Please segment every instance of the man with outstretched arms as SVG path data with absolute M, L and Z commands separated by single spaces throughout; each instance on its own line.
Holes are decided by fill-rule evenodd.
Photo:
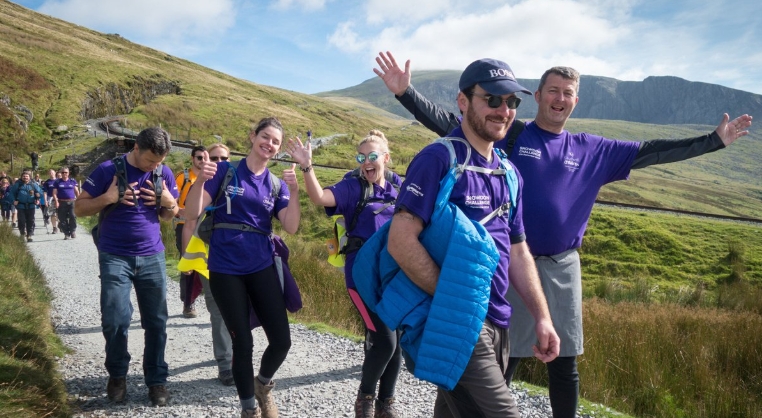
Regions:
M 127 342 L 133 307 L 130 301 L 130 290 L 134 286 L 141 318 L 140 322 L 145 334 L 143 365 L 145 384 L 149 391 L 149 399 L 154 406 L 166 406 L 170 396 L 165 386 L 168 374 L 168 367 L 164 357 L 167 336 L 166 327 L 167 318 L 165 253 L 160 231 L 160 219 L 170 221 L 177 213 L 177 188 L 172 171 L 161 164 L 171 149 L 170 135 L 161 128 L 147 128 L 138 134 L 133 150 L 120 158 L 124 160 L 123 196 L 120 200 L 119 171 L 112 159 L 99 165 L 84 182 L 82 191 L 75 204 L 76 216 L 89 216 L 104 212 L 98 230 L 98 252 L 100 266 L 102 329 L 106 342 L 106 368 L 109 374 L 107 397 L 113 402 L 123 402 L 126 397 L 126 377 L 130 361 Z M 162 181 L 161 195 L 157 196 L 155 182 Z M 160 177 L 157 169 L 161 165 Z
M 523 197 L 527 242 L 535 259 L 554 324 L 561 339 L 561 352 L 558 358 L 547 364 L 549 375 L 549 394 L 554 418 L 575 416 L 578 401 L 579 385 L 576 358 L 583 350 L 581 271 L 578 252 L 599 188 L 608 183 L 629 178 L 630 170 L 687 159 L 724 148 L 748 133 L 753 117 L 744 114 L 731 121 L 726 113 L 714 132 L 700 137 L 676 140 L 618 141 L 587 133 L 570 134 L 564 127 L 579 99 L 579 73 L 570 67 L 553 67 L 543 74 L 534 97 L 539 106 L 534 122 L 525 123 L 516 120 L 505 137 L 494 145 L 499 148 L 504 148 L 524 179 L 527 192 Z M 418 93 L 410 83 L 410 61 L 401 69 L 388 51 L 375 59 L 380 69 L 373 69 L 401 103 L 424 125 L 441 136 L 460 125 L 460 117 L 443 110 Z M 506 381 L 510 381 L 520 358 L 532 356 L 532 318 L 516 293 L 509 289 L 507 297 L 513 308 L 511 332 L 511 359 Z
M 480 335 L 463 374 L 452 391 L 438 390 L 434 417 L 467 416 L 498 417 L 519 417 L 517 405 L 504 378 L 508 365 L 508 329 L 511 325 L 511 307 L 505 297 L 508 287 L 514 288 L 522 297 L 537 322 L 531 326 L 536 336 L 535 355 L 543 361 L 552 361 L 558 355 L 559 341 L 553 326 L 535 267 L 525 240 L 522 216 L 521 179 L 513 214 L 503 213 L 486 222 L 484 226 L 493 239 L 499 255 L 499 262 L 490 284 L 489 305 Z M 510 200 L 510 191 L 505 176 L 492 174 L 502 166 L 492 144 L 504 137 L 515 116 L 516 93 L 526 90 L 517 83 L 508 65 L 501 61 L 486 59 L 476 61 L 468 66 L 461 77 L 457 103 L 464 116 L 463 125 L 449 136 L 466 139 L 467 143 L 452 141 L 458 162 L 476 167 L 475 171 L 464 171 L 455 184 L 449 199 L 470 219 L 480 221 Z M 388 240 L 388 251 L 409 278 L 420 288 L 432 295 L 436 292 L 441 270 L 419 240 L 419 236 L 431 219 L 440 181 L 450 168 L 450 158 L 447 148 L 438 143 L 424 148 L 412 161 L 397 201 L 397 212 L 392 219 Z M 497 107 L 488 106 L 487 95 L 501 98 Z M 470 147 L 471 161 L 465 161 Z

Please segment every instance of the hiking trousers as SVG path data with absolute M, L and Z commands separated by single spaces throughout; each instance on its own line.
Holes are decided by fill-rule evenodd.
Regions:
M 29 207 L 23 208 L 19 207 L 17 208 L 18 216 L 18 228 L 21 236 L 31 237 L 34 233 L 35 225 L 35 205 L 28 205 Z

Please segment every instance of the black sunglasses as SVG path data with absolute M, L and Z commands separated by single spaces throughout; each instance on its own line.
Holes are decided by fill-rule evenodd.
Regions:
M 486 94 L 488 95 L 480 95 L 476 93 L 472 93 L 475 96 L 486 100 L 489 107 L 495 109 L 499 108 L 504 101 L 509 109 L 517 109 L 521 103 L 521 99 L 515 96 L 511 96 L 505 99 L 501 99 L 503 97 Z
M 213 156 L 215 157 L 210 157 L 211 162 L 226 161 L 230 158 L 226 156 L 219 156 L 221 157 Z
M 203 156 L 202 155 L 199 155 L 195 156 L 195 158 L 197 161 L 201 161 L 203 160 Z

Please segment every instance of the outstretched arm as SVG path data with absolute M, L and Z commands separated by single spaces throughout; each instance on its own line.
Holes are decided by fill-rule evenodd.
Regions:
M 694 138 L 680 139 L 673 140 L 665 139 L 650 140 L 642 142 L 631 168 L 636 169 L 644 168 L 653 165 L 681 161 L 719 150 L 733 143 L 739 138 L 748 134 L 748 129 L 752 123 L 752 117 L 746 114 L 729 121 L 729 114 L 724 114 L 721 122 L 715 131 L 709 134 Z
M 393 93 L 398 100 L 414 117 L 420 123 L 440 136 L 445 136 L 461 124 L 457 115 L 445 111 L 439 106 L 431 102 L 425 97 L 416 91 L 411 84 L 410 59 L 406 62 L 404 72 L 399 66 L 391 53 L 387 51 L 386 53 L 381 52 L 376 59 L 379 69 L 374 68 L 374 72 L 383 80 L 387 88 Z

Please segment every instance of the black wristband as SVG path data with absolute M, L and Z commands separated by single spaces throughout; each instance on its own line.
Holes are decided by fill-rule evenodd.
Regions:
M 308 173 L 312 168 L 312 164 L 311 164 L 306 167 L 300 167 L 300 170 L 304 173 Z

